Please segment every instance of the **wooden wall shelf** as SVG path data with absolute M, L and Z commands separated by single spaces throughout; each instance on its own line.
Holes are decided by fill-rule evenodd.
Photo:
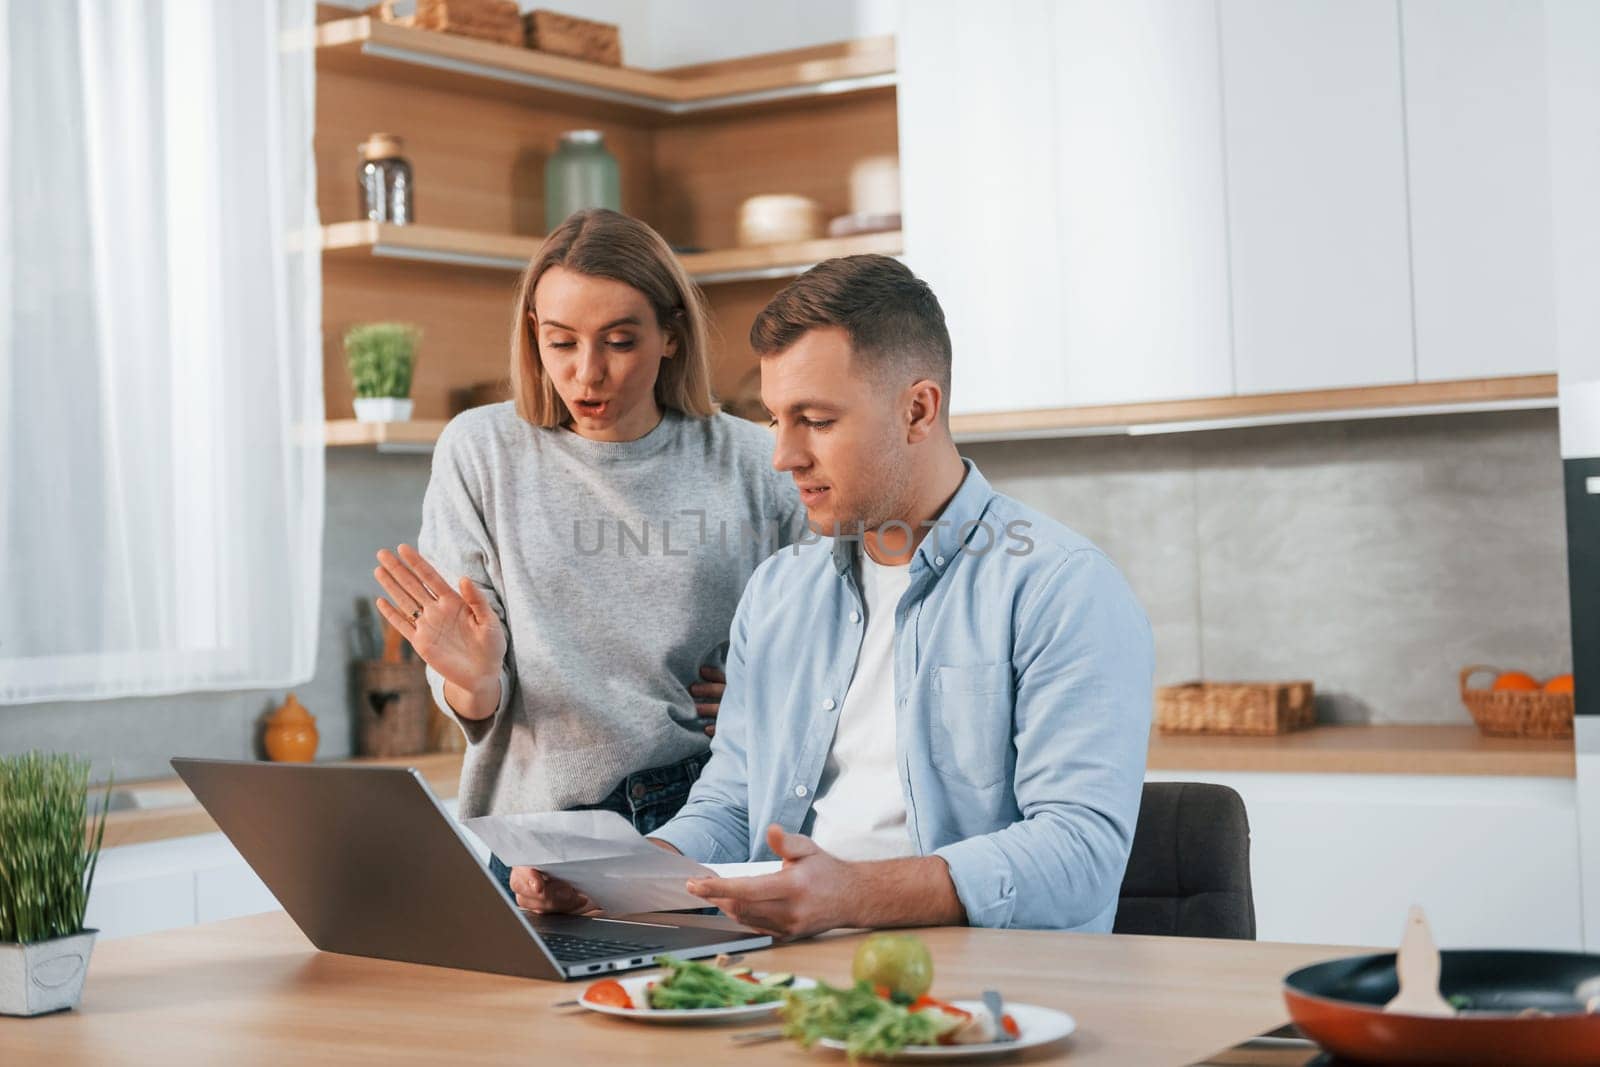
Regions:
M 317 27 L 317 200 L 323 220 L 363 220 L 356 148 L 378 130 L 401 137 L 413 169 L 417 226 L 397 227 L 340 221 L 323 229 L 324 396 L 330 417 L 351 412 L 351 386 L 339 340 L 353 323 L 404 318 L 425 336 L 412 386 L 418 430 L 331 430 L 330 444 L 375 444 L 386 451 L 426 447 L 427 429 L 457 409 L 458 393 L 505 377 L 506 338 L 517 275 L 536 251 L 545 225 L 544 176 L 550 154 L 567 130 L 598 129 L 619 166 L 622 211 L 649 223 L 673 245 L 713 250 L 682 257 L 684 268 L 704 287 L 713 327 L 710 353 L 713 389 L 737 411 L 754 404 L 758 364 L 746 341 L 753 318 L 784 282 L 822 259 L 862 252 L 900 253 L 898 232 L 753 249 L 736 248 L 739 206 L 753 195 L 784 193 L 810 198 L 828 219 L 856 211 L 851 174 L 859 163 L 898 156 L 898 121 L 894 41 L 882 37 L 658 71 L 608 67 L 458 36 L 392 26 L 371 17 L 334 16 Z
M 353 446 L 378 446 L 380 450 L 397 446 L 404 450 L 431 449 L 445 426 L 447 420 L 418 420 L 403 422 L 363 422 L 353 419 L 328 420 L 325 424 L 325 444 L 330 447 Z
M 729 249 L 682 255 L 680 259 L 691 277 L 700 284 L 758 280 L 796 276 L 825 259 L 858 254 L 899 255 L 903 250 L 902 234 L 896 231 L 839 238 L 827 238 L 787 244 Z
M 492 234 L 440 227 L 355 221 L 327 225 L 322 232 L 324 256 L 343 261 L 377 257 L 521 272 L 538 248 L 542 238 Z M 702 284 L 793 277 L 826 258 L 863 253 L 898 255 L 902 250 L 901 233 L 893 232 L 681 255 L 680 260 L 693 279 Z
M 1008 440 L 1097 434 L 1179 432 L 1292 422 L 1544 407 L 1554 406 L 1557 390 L 1556 375 L 1524 376 L 1220 397 L 1171 401 L 951 415 L 951 428 L 958 441 Z
M 521 271 L 539 246 L 540 238 L 485 233 L 461 229 L 421 225 L 399 225 L 366 221 L 351 221 L 327 225 L 322 228 L 323 261 L 355 262 L 372 258 L 385 258 L 491 269 Z
M 687 115 L 811 97 L 885 88 L 896 84 L 894 42 L 890 36 L 754 57 L 750 60 L 661 71 L 605 66 L 450 34 L 400 27 L 366 16 L 323 23 L 317 29 L 318 64 L 326 69 L 365 76 L 417 81 L 454 91 L 525 94 L 533 99 L 552 94 L 587 100 L 639 113 L 668 116 Z
M 1368 417 L 1385 414 L 1420 414 L 1551 406 L 1556 394 L 1556 376 L 1531 376 L 1353 389 L 1227 397 L 1137 405 L 1119 405 L 951 416 L 952 430 L 958 442 L 997 441 L 1097 433 L 1105 434 L 1191 431 L 1239 425 L 1264 425 L 1318 418 Z M 398 445 L 414 447 L 433 443 L 445 422 L 441 420 L 380 424 L 340 420 L 328 422 L 327 445 Z

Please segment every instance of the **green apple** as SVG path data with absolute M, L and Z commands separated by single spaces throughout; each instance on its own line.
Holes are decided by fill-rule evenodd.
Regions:
M 927 993 L 933 983 L 933 961 L 925 944 L 917 936 L 906 934 L 874 934 L 862 942 L 854 956 L 852 974 L 854 981 L 886 987 L 894 998 L 911 1001 Z

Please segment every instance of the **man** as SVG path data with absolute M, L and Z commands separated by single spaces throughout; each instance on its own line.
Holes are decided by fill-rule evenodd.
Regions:
M 1087 539 L 994 490 L 954 446 L 948 422 L 951 347 L 942 312 L 931 290 L 897 260 L 855 255 L 822 263 L 786 287 L 758 316 L 750 336 L 761 361 L 761 399 L 775 417 L 775 466 L 794 476 L 815 538 L 768 558 L 749 581 L 732 625 L 727 677 L 712 757 L 682 810 L 651 839 L 705 863 L 782 858 L 781 872 L 757 878 L 692 880 L 689 890 L 745 924 L 781 937 L 803 937 L 836 927 L 946 925 L 1110 931 L 1141 795 L 1152 697 L 1153 651 L 1147 619 L 1115 566 Z M 511 883 L 523 907 L 566 911 L 585 904 L 570 888 L 520 867 Z

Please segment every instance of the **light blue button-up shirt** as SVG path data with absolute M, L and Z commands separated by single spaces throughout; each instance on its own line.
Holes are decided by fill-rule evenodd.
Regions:
M 1096 547 L 1074 531 L 994 490 L 969 460 L 963 484 L 911 559 L 909 588 L 896 607 L 894 650 L 896 757 L 912 851 L 944 858 L 969 922 L 974 926 L 1110 931 L 1140 802 L 1152 706 L 1153 645 L 1147 618 L 1116 566 Z M 780 550 L 753 573 L 733 619 L 724 693 L 710 760 L 680 814 L 653 834 L 704 863 L 776 859 L 764 842 L 768 824 L 806 833 L 815 794 L 861 649 L 865 608 L 854 574 L 855 539 L 826 537 Z

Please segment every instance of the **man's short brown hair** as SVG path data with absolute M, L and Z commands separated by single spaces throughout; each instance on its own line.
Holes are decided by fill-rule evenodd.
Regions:
M 808 270 L 778 293 L 757 316 L 749 333 L 753 349 L 760 357 L 785 351 L 813 328 L 842 327 L 849 336 L 854 356 L 873 372 L 902 371 L 937 382 L 944 390 L 948 409 L 952 348 L 944 314 L 931 288 L 900 262 L 886 255 L 865 254 L 827 260 Z

